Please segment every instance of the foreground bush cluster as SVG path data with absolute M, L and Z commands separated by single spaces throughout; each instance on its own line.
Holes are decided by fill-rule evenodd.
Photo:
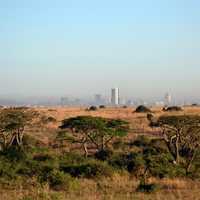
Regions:
M 131 152 L 114 152 L 110 151 L 107 153 L 104 152 L 103 160 L 99 157 L 95 155 L 86 158 L 80 154 L 66 153 L 63 154 L 54 152 L 50 149 L 26 145 L 23 150 L 14 147 L 0 153 L 0 183 L 3 184 L 9 181 L 16 180 L 20 177 L 27 179 L 36 178 L 39 184 L 44 184 L 48 183 L 51 189 L 58 191 L 62 190 L 66 191 L 74 187 L 79 187 L 79 179 L 85 178 L 90 179 L 94 179 L 104 177 L 111 177 L 116 173 L 126 172 L 140 180 L 141 180 L 141 184 L 138 186 L 138 190 L 142 190 L 153 191 L 156 187 L 148 185 L 148 177 L 165 178 L 186 177 L 187 175 L 184 167 L 180 165 L 176 165 L 173 163 L 173 159 L 163 142 L 157 139 L 151 139 L 143 137 L 140 137 L 128 145 L 137 149 L 137 151 Z M 197 160 L 193 166 L 194 171 L 188 176 L 199 178 L 200 172 L 198 168 L 200 161 Z

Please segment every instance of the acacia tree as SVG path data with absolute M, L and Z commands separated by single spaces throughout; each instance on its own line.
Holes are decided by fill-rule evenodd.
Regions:
M 0 144 L 2 149 L 5 149 L 10 147 L 14 145 L 19 146 L 19 147 L 22 146 L 25 127 L 29 125 L 33 119 L 36 113 L 35 112 L 28 109 L 14 108 L 8 108 L 0 111 Z
M 182 156 L 186 158 L 187 166 L 186 172 L 190 170 L 191 164 L 195 157 L 196 153 L 200 146 L 200 118 L 199 116 L 191 115 L 180 115 L 178 116 L 162 116 L 158 118 L 157 122 L 152 125 L 159 126 L 162 130 L 162 132 L 163 138 L 170 152 L 174 159 L 174 163 L 180 164 L 180 154 L 182 151 Z
M 181 147 L 183 151 L 182 154 L 183 154 L 187 157 L 186 164 L 186 173 L 188 174 L 190 171 L 192 164 L 192 163 L 194 160 L 200 147 L 200 128 L 199 124 L 197 124 L 187 128 L 187 131 L 185 131 L 183 136 L 182 147 Z
M 108 144 L 114 137 L 119 136 L 121 137 L 126 135 L 128 130 L 128 123 L 124 121 L 120 120 L 101 118 L 103 117 L 82 116 L 78 116 L 78 117 L 66 119 L 62 121 L 62 125 L 59 127 L 62 129 L 66 129 L 70 130 L 75 139 L 74 138 L 74 142 L 81 143 L 85 152 L 85 156 L 87 156 L 88 154 L 87 144 L 91 144 L 95 145 L 96 149 L 99 151 L 105 150 Z

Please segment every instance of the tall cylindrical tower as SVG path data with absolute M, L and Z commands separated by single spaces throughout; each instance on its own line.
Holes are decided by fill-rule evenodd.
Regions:
M 111 91 L 111 104 L 114 105 L 119 105 L 119 88 L 112 88 Z

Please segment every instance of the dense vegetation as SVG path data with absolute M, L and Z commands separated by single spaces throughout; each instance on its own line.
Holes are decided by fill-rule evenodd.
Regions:
M 139 181 L 137 188 L 134 192 L 144 192 L 149 193 L 158 190 L 162 190 L 162 187 L 156 183 L 148 181 L 152 178 L 160 179 L 181 177 L 198 180 L 200 176 L 200 117 L 196 115 L 163 116 L 156 118 L 151 114 L 147 115 L 150 127 L 160 130 L 161 136 L 152 138 L 144 136 L 140 136 L 133 140 L 126 141 L 122 139 L 129 133 L 129 123 L 119 119 L 109 119 L 100 117 L 82 116 L 64 119 L 58 128 L 54 142 L 58 146 L 52 145 L 46 147 L 39 145 L 36 139 L 26 134 L 27 130 L 35 123 L 39 123 L 38 118 L 44 122 L 44 116 L 40 117 L 38 113 L 30 109 L 24 109 L 10 108 L 0 110 L 0 144 L 1 148 L 0 155 L 0 186 L 10 189 L 20 181 L 27 183 L 27 181 L 35 180 L 34 183 L 42 187 L 47 184 L 52 191 L 60 191 L 81 190 L 79 181 L 85 179 L 98 181 L 103 177 L 112 177 L 118 174 L 127 174 Z M 67 151 L 66 147 L 73 144 L 82 146 L 78 152 Z M 55 122 L 57 119 L 46 117 L 49 122 Z

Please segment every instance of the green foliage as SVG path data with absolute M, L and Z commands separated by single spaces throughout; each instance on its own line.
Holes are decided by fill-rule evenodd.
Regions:
M 127 148 L 127 146 L 126 142 L 125 142 L 120 138 L 116 140 L 112 143 L 112 146 L 114 150 L 123 150 Z
M 111 168 L 107 163 L 100 161 L 90 160 L 92 161 L 83 162 L 85 163 L 75 164 L 61 165 L 60 168 L 60 170 L 66 172 L 64 173 L 69 173 L 71 176 L 76 177 L 87 178 L 91 178 L 103 176 L 107 177 L 112 176 L 113 172 L 112 166 Z
M 54 117 L 50 116 L 46 116 L 45 115 L 41 116 L 41 119 L 40 119 L 43 124 L 54 123 L 58 122 L 57 121 Z
M 200 147 L 200 116 L 194 115 L 180 115 L 178 116 L 162 116 L 158 119 L 158 123 L 162 130 L 163 136 L 164 139 L 172 156 L 173 156 L 174 160 L 177 164 L 182 164 L 184 165 L 187 172 L 188 174 L 191 168 L 196 156 L 196 153 Z M 183 164 L 182 159 L 184 159 L 187 164 Z
M 97 111 L 99 109 L 95 106 L 91 106 L 85 110 L 89 111 Z
M 20 148 L 19 148 L 16 146 L 12 146 L 12 147 L 5 149 L 4 150 L 0 152 L 0 155 L 3 155 L 4 156 L 12 162 L 16 161 L 25 160 L 26 156 L 27 156 L 24 150 Z
M 115 137 L 122 137 L 126 135 L 128 130 L 128 123 L 124 121 L 116 119 L 108 119 L 100 117 L 84 116 L 80 116 L 78 117 L 66 119 L 62 121 L 62 125 L 59 127 L 62 129 L 70 129 L 74 137 L 76 137 L 77 142 L 84 144 L 89 143 L 91 143 L 96 146 L 96 147 L 99 151 L 101 150 L 105 150 L 105 149 L 110 141 Z
M 144 159 L 142 154 L 138 153 L 131 153 L 127 156 L 128 162 L 127 168 L 129 172 L 136 175 L 137 177 L 144 173 L 146 167 L 145 165 L 146 163 Z
M 89 160 L 90 160 L 90 158 L 86 158 L 83 156 L 79 154 L 76 154 L 72 152 L 68 153 L 66 153 L 59 157 L 59 161 L 60 165 L 75 164 L 80 164 Z
M 0 162 L 0 177 L 3 178 L 3 177 L 7 179 L 12 179 L 16 178 L 16 174 L 14 168 L 12 167 L 13 163 L 10 162 L 4 158 L 1 157 Z
M 131 144 L 131 146 L 134 145 L 138 147 L 147 147 L 150 143 L 151 140 L 147 137 L 143 135 L 142 136 L 138 136 L 136 140 L 134 140 Z
M 169 107 L 166 108 L 165 106 L 163 109 L 163 111 L 168 112 L 172 112 L 183 111 L 183 109 L 181 107 L 177 106 L 173 106 Z
M 99 160 L 105 161 L 110 159 L 113 153 L 112 151 L 108 150 L 101 150 L 95 153 L 95 158 Z
M 150 193 L 158 191 L 160 188 L 161 187 L 157 184 L 153 183 L 146 183 L 142 180 L 136 190 L 137 192 L 141 192 Z
M 64 174 L 66 173 L 53 169 L 53 170 L 46 169 L 48 170 L 46 172 L 41 174 L 39 178 L 39 180 L 41 183 L 46 182 L 48 182 L 50 187 L 55 190 L 68 190 L 72 184 L 72 183 L 76 181 L 68 174 Z
M 28 109 L 16 108 L 8 108 L 0 111 L 0 144 L 2 149 L 4 149 L 8 148 L 12 146 L 22 146 L 23 142 L 24 130 L 26 126 L 30 125 L 31 121 L 32 121 L 36 114 L 37 113 L 33 111 Z
M 174 116 L 176 115 L 171 115 L 169 116 L 161 116 L 158 120 L 158 124 L 159 122 L 160 126 L 164 125 L 168 125 L 175 128 L 184 128 L 185 125 L 192 125 L 199 124 L 200 122 L 200 116 L 192 115 L 182 115 Z
M 143 105 L 141 105 L 137 107 L 135 111 L 137 113 L 149 113 L 152 111 L 150 109 Z

